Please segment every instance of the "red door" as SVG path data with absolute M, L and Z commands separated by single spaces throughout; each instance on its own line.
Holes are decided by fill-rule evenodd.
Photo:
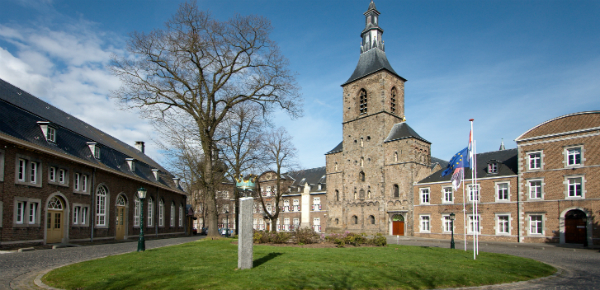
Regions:
M 393 226 L 393 229 L 392 234 L 395 235 L 399 235 L 404 236 L 404 222 L 402 221 L 394 221 L 392 222 Z

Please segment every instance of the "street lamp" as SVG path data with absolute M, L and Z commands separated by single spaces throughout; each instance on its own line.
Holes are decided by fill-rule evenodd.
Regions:
M 450 213 L 451 227 L 451 249 L 455 249 L 454 232 L 454 225 L 455 215 L 454 213 Z
M 226 229 L 226 231 L 225 236 L 228 237 L 229 237 L 229 227 L 228 229 L 229 223 L 229 212 L 227 209 L 225 212 L 227 220 Z
M 137 190 L 137 195 L 140 201 L 140 232 L 137 251 L 145 251 L 145 241 L 143 229 L 144 225 L 143 224 L 144 217 L 143 216 L 143 204 L 144 200 L 146 197 L 147 190 L 145 188 L 141 187 Z

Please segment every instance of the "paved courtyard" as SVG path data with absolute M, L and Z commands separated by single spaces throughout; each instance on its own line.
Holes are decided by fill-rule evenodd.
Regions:
M 478 287 L 478 289 L 600 289 L 600 254 L 597 250 L 587 249 L 577 246 L 562 246 L 551 244 L 482 243 L 479 251 L 510 254 L 534 259 L 551 264 L 561 269 L 560 274 L 552 277 L 533 281 L 493 286 Z M 43 271 L 64 265 L 96 258 L 135 251 L 137 247 L 137 242 L 124 242 L 126 243 L 108 244 L 63 248 L 52 250 L 37 250 L 28 252 L 0 254 L 0 289 L 40 289 L 34 285 L 34 279 Z M 449 248 L 449 241 L 413 238 L 398 239 L 390 236 L 387 243 L 395 244 Z M 150 240 L 146 242 L 147 249 L 179 244 L 197 240 L 204 236 L 189 237 L 155 240 Z M 458 240 L 456 246 L 457 250 L 463 250 L 464 244 Z M 470 251 L 471 242 L 467 246 Z

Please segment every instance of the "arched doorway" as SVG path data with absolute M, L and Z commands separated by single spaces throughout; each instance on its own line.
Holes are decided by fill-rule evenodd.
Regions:
M 65 204 L 60 197 L 54 195 L 49 201 L 47 205 L 47 232 L 46 243 L 50 244 L 53 243 L 58 243 L 62 242 L 64 235 L 64 212 Z
M 124 195 L 120 194 L 117 198 L 116 203 L 116 227 L 115 240 L 124 240 L 127 226 L 127 220 L 126 222 L 127 212 L 126 210 L 127 206 L 127 201 Z
M 568 211 L 565 215 L 565 243 L 572 243 L 583 244 L 586 238 L 586 222 L 583 220 L 586 216 L 585 212 L 577 209 Z
M 402 215 L 398 214 L 397 214 L 392 217 L 392 235 L 397 235 L 404 236 L 404 218 Z

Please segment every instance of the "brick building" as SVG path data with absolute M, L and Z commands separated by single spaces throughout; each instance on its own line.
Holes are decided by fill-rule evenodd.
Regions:
M 151 236 L 179 235 L 184 233 L 184 213 L 186 202 L 185 193 L 179 188 L 177 179 L 157 163 L 144 154 L 144 142 L 137 142 L 136 149 L 0 79 L 0 176 L 0 246 L 10 246 L 106 240 L 120 240 L 135 238 L 139 235 L 139 201 L 135 196 L 138 188 L 145 187 L 148 192 L 144 207 L 146 235 Z
M 431 143 L 422 137 L 405 122 L 404 113 L 404 84 L 406 80 L 397 74 L 387 60 L 381 29 L 378 20 L 380 14 L 375 5 L 372 1 L 365 13 L 365 28 L 361 33 L 362 42 L 360 56 L 356 69 L 348 80 L 343 84 L 343 141 L 326 155 L 327 187 L 327 207 L 329 214 L 327 218 L 328 231 L 335 232 L 352 231 L 369 233 L 412 234 L 412 223 L 403 223 L 402 227 L 394 231 L 391 221 L 395 219 L 405 221 L 412 219 L 413 183 L 422 179 L 431 174 L 432 169 L 440 169 L 444 162 L 431 156 L 430 151 Z

